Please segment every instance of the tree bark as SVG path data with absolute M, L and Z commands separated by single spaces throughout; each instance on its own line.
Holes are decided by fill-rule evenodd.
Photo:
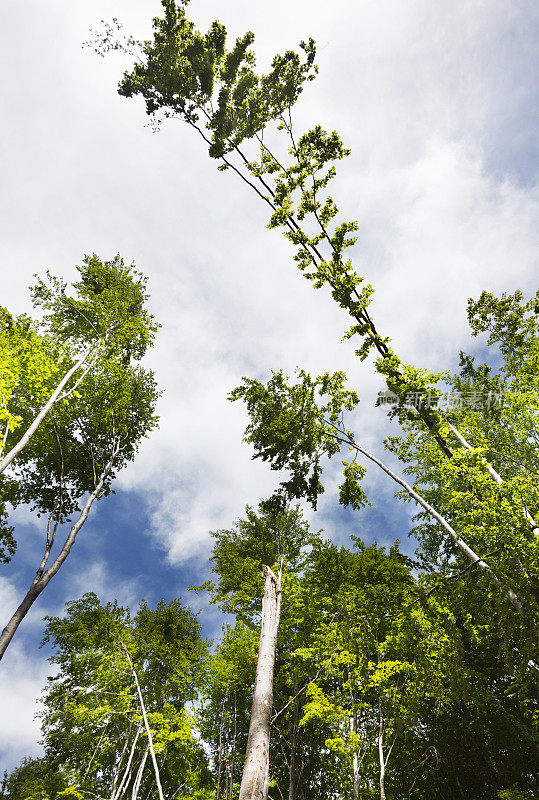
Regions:
M 77 521 L 71 528 L 68 536 L 58 555 L 50 567 L 46 571 L 44 568 L 50 554 L 50 544 L 48 540 L 44 557 L 28 591 L 20 604 L 3 630 L 0 636 L 0 660 L 1 660 L 17 629 L 37 598 L 61 567 L 68 555 L 79 531 L 86 520 L 93 503 L 102 491 L 106 477 L 110 472 L 118 451 L 117 444 L 109 461 L 101 474 L 97 483 L 85 503 Z
M 64 376 L 45 404 L 38 413 L 29 427 L 17 443 L 6 455 L 0 462 L 0 474 L 4 471 L 14 459 L 24 448 L 31 438 L 45 417 L 58 401 L 64 388 L 77 370 L 82 367 L 90 355 L 97 347 L 100 342 L 96 342 L 87 349 L 83 355 Z
M 378 742 L 378 744 L 380 771 L 379 783 L 380 787 L 380 800 L 386 800 L 385 785 L 385 780 L 386 760 L 384 757 L 383 741 L 384 735 L 384 725 L 382 711 L 380 707 Z
M 360 787 L 359 783 L 360 779 L 359 770 L 359 764 L 358 751 L 354 749 L 353 758 L 353 784 L 354 800 L 360 800 Z M 354 710 L 350 719 L 350 723 L 352 732 L 357 734 L 357 711 Z
M 265 583 L 262 607 L 260 641 L 255 680 L 252 708 L 245 759 L 239 796 L 239 800 L 267 800 L 269 787 L 269 758 L 270 726 L 273 703 L 273 677 L 277 636 L 280 618 L 281 598 L 281 570 L 275 575 L 269 567 L 264 567 Z

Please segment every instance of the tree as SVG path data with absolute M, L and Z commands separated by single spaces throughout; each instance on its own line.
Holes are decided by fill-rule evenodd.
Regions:
M 397 401 L 389 413 L 404 423 L 426 432 L 451 466 L 459 456 L 454 433 L 444 425 L 444 416 L 432 401 L 440 377 L 413 366 L 405 366 L 390 348 L 388 339 L 379 333 L 367 310 L 373 291 L 354 270 L 343 254 L 356 240 L 350 236 L 357 228 L 357 222 L 335 222 L 338 209 L 327 188 L 335 173 L 334 163 L 348 154 L 336 132 L 328 134 L 319 125 L 298 137 L 293 129 L 292 110 L 305 85 L 316 75 L 314 42 L 301 43 L 303 58 L 291 51 L 275 57 L 269 74 L 260 76 L 254 71 L 253 33 L 240 37 L 228 52 L 226 48 L 226 29 L 215 21 L 207 34 L 202 35 L 186 17 L 186 3 L 163 0 L 164 17 L 153 19 L 153 39 L 140 43 L 130 38 L 121 40 L 112 25 L 96 38 L 96 50 L 102 55 L 110 49 L 124 49 L 138 57 L 132 71 L 126 72 L 119 86 L 119 93 L 128 97 L 139 95 L 145 100 L 147 113 L 156 120 L 173 116 L 183 120 L 207 142 L 209 155 L 219 162 L 219 169 L 233 169 L 271 208 L 269 227 L 281 227 L 296 250 L 294 258 L 305 275 L 318 288 L 328 286 L 336 302 L 352 317 L 352 326 L 345 336 L 361 338 L 356 354 L 362 359 L 375 352 L 377 371 L 385 376 L 388 388 Z M 501 583 L 494 571 L 446 522 L 445 528 L 454 541 L 492 582 Z M 286 156 L 278 154 L 279 144 L 272 151 L 268 142 L 276 141 L 283 136 L 289 149 Z M 505 589 L 515 609 L 521 605 L 511 584 Z M 347 487 L 352 487 L 354 466 L 350 465 Z M 263 134 L 271 128 L 273 136 Z
M 253 718 L 246 694 L 240 687 L 254 684 L 255 665 L 261 663 L 256 654 L 262 589 L 261 572 L 264 562 L 277 566 L 283 556 L 282 589 L 283 598 L 275 654 L 275 665 L 273 677 L 273 713 L 270 717 L 270 764 L 267 793 L 272 800 L 286 796 L 291 800 L 326 800 L 339 797 L 346 782 L 346 765 L 325 745 L 332 732 L 329 721 L 313 717 L 301 723 L 309 684 L 316 679 L 318 667 L 303 655 L 311 645 L 314 633 L 325 618 L 325 609 L 303 580 L 309 560 L 308 550 L 320 541 L 320 535 L 310 532 L 298 509 L 288 509 L 275 501 L 262 503 L 256 514 L 252 509 L 230 530 L 217 532 L 212 558 L 215 579 L 204 585 L 221 608 L 236 617 L 236 624 L 226 628 L 224 637 L 210 663 L 206 704 L 202 711 L 202 728 L 204 737 L 210 744 L 219 779 L 219 797 L 232 797 L 239 788 L 242 775 L 238 753 L 246 750 L 250 723 Z
M 47 282 L 39 280 L 32 292 L 34 306 L 42 306 L 48 313 L 39 325 L 24 315 L 14 320 L 5 309 L 0 309 L 0 362 L 2 366 L 0 423 L 5 424 L 0 452 L 10 449 L 0 462 L 0 473 L 4 471 L 20 454 L 51 410 L 73 393 L 96 362 L 105 358 L 141 358 L 152 339 L 156 329 L 153 316 L 143 308 L 147 297 L 144 278 L 131 267 L 126 268 L 119 254 L 112 262 L 103 262 L 95 255 L 84 257 L 83 266 L 77 267 L 82 279 L 74 285 L 76 297 L 68 297 L 65 283 L 47 272 Z M 22 426 L 24 433 L 15 432 Z
M 231 740 L 236 766 L 236 752 L 245 746 L 246 754 L 239 795 L 266 798 L 275 781 L 281 741 L 271 745 L 270 731 L 279 712 L 272 717 L 274 697 L 284 706 L 290 699 L 289 675 L 283 650 L 290 651 L 293 638 L 290 634 L 290 603 L 295 573 L 301 571 L 305 556 L 305 548 L 313 539 L 299 509 L 287 509 L 277 503 L 261 503 L 257 513 L 248 507 L 245 519 L 240 520 L 233 529 L 214 533 L 215 543 L 211 559 L 216 579 L 203 585 L 223 610 L 236 616 L 236 627 L 227 629 L 223 642 L 210 666 L 209 718 L 213 721 L 204 730 L 211 742 L 215 760 L 219 763 L 230 760 L 222 744 Z M 251 713 L 242 697 L 238 703 L 238 676 L 247 676 L 254 683 Z M 253 650 L 257 633 L 260 628 L 259 653 L 254 657 Z M 224 714 L 234 695 L 234 714 Z M 281 619 L 284 624 L 284 634 L 278 635 Z M 229 719 L 233 724 L 233 736 L 226 724 Z M 230 788 L 234 783 L 233 769 L 231 769 Z M 284 597 L 281 616 L 281 590 Z M 253 676 L 253 662 L 257 663 Z
M 39 283 L 34 291 L 35 302 L 44 307 L 46 314 L 42 324 L 48 334 L 36 350 L 60 355 L 60 372 L 64 372 L 61 355 L 71 349 L 85 348 L 89 338 L 96 338 L 94 359 L 42 419 L 10 465 L 5 499 L 13 504 L 26 503 L 39 514 L 47 514 L 44 552 L 31 585 L 0 636 L 0 659 L 29 608 L 63 564 L 94 502 L 112 491 L 111 484 L 117 472 L 134 458 L 141 440 L 156 426 L 155 403 L 158 395 L 153 374 L 138 364 L 152 340 L 157 325 L 144 306 L 147 298 L 144 278 L 118 258 L 111 262 L 102 262 L 93 255 L 79 269 L 81 280 L 75 284 L 76 296 L 68 296 L 63 282 L 49 276 L 48 284 Z M 35 420 L 34 411 L 41 401 L 40 396 L 33 396 L 31 382 L 17 387 L 10 397 L 10 412 L 16 419 L 23 418 L 23 412 Z M 63 544 L 54 546 L 57 535 L 67 526 Z M 35 340 L 33 326 L 29 326 L 29 340 Z
M 261 614 L 260 637 L 247 745 L 239 796 L 239 800 L 267 800 L 269 788 L 270 770 L 270 729 L 273 706 L 273 684 L 277 638 L 280 620 L 281 602 L 281 568 L 276 576 L 269 567 L 264 566 L 264 589 Z
M 352 324 L 345 337 L 357 337 L 357 355 L 363 360 L 373 353 L 376 359 L 375 369 L 386 378 L 388 389 L 395 393 L 400 402 L 394 412 L 404 419 L 411 418 L 426 426 L 447 458 L 452 456 L 452 448 L 440 431 L 440 416 L 426 401 L 433 387 L 430 375 L 423 370 L 404 365 L 377 328 L 368 311 L 374 291 L 355 270 L 344 252 L 356 242 L 357 221 L 337 221 L 338 209 L 327 188 L 335 174 L 335 164 L 349 154 L 337 132 L 328 133 L 319 125 L 299 136 L 293 127 L 292 110 L 307 83 L 317 75 L 315 41 L 300 42 L 301 54 L 291 51 L 275 56 L 269 74 L 259 75 L 255 72 L 254 35 L 250 32 L 238 38 L 228 51 L 226 47 L 226 28 L 216 20 L 205 35 L 198 31 L 186 15 L 187 1 L 162 0 L 163 16 L 153 19 L 153 39 L 142 42 L 121 35 L 121 26 L 115 21 L 94 34 L 95 51 L 102 56 L 111 50 L 123 50 L 136 58 L 133 69 L 125 73 L 119 85 L 119 93 L 129 98 L 140 95 L 154 124 L 171 117 L 182 119 L 202 137 L 221 171 L 231 170 L 270 208 L 269 228 L 281 227 L 295 250 L 294 260 L 307 279 L 317 288 L 327 287 L 340 307 L 350 316 Z M 406 406 L 406 398 L 413 393 L 420 400 L 412 410 Z
M 45 758 L 25 758 L 19 766 L 5 780 L 6 793 L 4 796 L 9 800 L 55 800 L 62 792 L 68 788 L 69 778 L 63 771 L 52 766 Z
M 43 732 L 47 764 L 61 766 L 70 776 L 72 791 L 80 796 L 110 796 L 118 800 L 128 795 L 156 796 L 159 783 L 165 796 L 206 799 L 210 776 L 202 747 L 196 736 L 194 720 L 187 705 L 195 700 L 206 652 L 197 618 L 176 599 L 167 604 L 161 600 L 153 610 L 144 601 L 135 616 L 115 602 L 102 605 L 92 593 L 68 604 L 66 617 L 48 617 L 44 640 L 52 644 L 55 652 L 50 661 L 59 667 L 58 673 L 49 680 L 44 695 Z M 156 759 L 157 769 L 152 768 L 153 755 Z

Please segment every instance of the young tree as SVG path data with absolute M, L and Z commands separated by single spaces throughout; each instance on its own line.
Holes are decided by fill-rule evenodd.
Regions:
M 43 325 L 48 332 L 46 342 L 52 353 L 61 353 L 86 345 L 89 330 L 99 331 L 94 359 L 65 394 L 60 396 L 11 463 L 7 482 L 8 494 L 3 498 L 13 504 L 26 503 L 39 514 L 46 514 L 45 547 L 34 578 L 0 636 L 0 659 L 26 613 L 65 561 L 95 501 L 109 494 L 116 473 L 134 458 L 141 440 L 156 426 L 155 404 L 158 394 L 153 375 L 138 364 L 152 341 L 156 326 L 152 316 L 145 308 L 147 297 L 144 278 L 118 258 L 111 262 L 102 262 L 93 255 L 79 269 L 81 280 L 75 284 L 75 297 L 68 297 L 64 283 L 50 277 L 48 284 L 39 283 L 34 292 L 36 302 L 44 307 L 46 313 Z M 10 413 L 18 419 L 27 399 L 33 416 L 32 383 L 11 394 Z M 59 533 L 67 526 L 63 543 L 58 546 Z
M 147 296 L 144 277 L 131 267 L 126 267 L 119 255 L 112 261 L 104 263 L 94 254 L 84 258 L 82 267 L 77 267 L 82 279 L 74 285 L 75 297 L 67 296 L 65 283 L 47 273 L 47 281 L 39 280 L 33 290 L 34 305 L 43 307 L 48 313 L 39 325 L 24 315 L 15 319 L 4 309 L 0 309 L 0 362 L 2 378 L 0 384 L 0 423 L 4 426 L 0 452 L 9 451 L 0 459 L 0 474 L 18 457 L 49 413 L 56 405 L 70 397 L 96 362 L 108 359 L 141 358 L 152 339 L 156 329 L 153 317 L 144 307 Z
M 47 618 L 45 638 L 56 650 L 50 661 L 59 666 L 59 672 L 50 679 L 44 695 L 43 730 L 47 764 L 59 764 L 71 775 L 70 786 L 80 796 L 104 796 L 119 800 L 130 795 L 207 799 L 210 776 L 203 749 L 195 733 L 194 720 L 187 707 L 196 697 L 206 650 L 197 618 L 176 599 L 168 603 L 161 601 L 151 610 L 144 601 L 135 615 L 115 603 L 101 604 L 95 595 L 88 594 L 68 604 L 66 617 Z

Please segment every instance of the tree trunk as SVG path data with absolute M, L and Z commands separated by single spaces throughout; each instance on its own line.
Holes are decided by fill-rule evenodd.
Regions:
M 353 784 L 354 800 L 360 800 L 360 787 L 359 783 L 360 781 L 358 752 L 355 748 L 353 755 Z M 351 715 L 350 722 L 352 733 L 357 733 L 357 712 L 355 709 Z
M 281 569 L 276 577 L 269 567 L 264 568 L 265 582 L 262 609 L 260 639 L 252 706 L 246 753 L 239 796 L 239 800 L 267 800 L 269 785 L 269 757 L 270 725 L 273 702 L 273 677 L 277 636 L 279 625 L 281 601 Z
M 96 348 L 99 342 L 91 345 L 82 356 L 63 377 L 52 394 L 36 416 L 27 430 L 15 445 L 0 462 L 0 474 L 4 471 L 14 459 L 24 448 L 48 413 L 53 408 L 60 398 L 62 392 L 66 385 L 77 370 L 82 367 L 90 355 Z
M 50 567 L 44 570 L 50 554 L 52 542 L 48 540 L 43 559 L 30 587 L 22 601 L 3 630 L 0 636 L 0 660 L 1 660 L 17 629 L 35 601 L 61 567 L 68 555 L 79 531 L 86 520 L 94 501 L 99 495 L 103 488 L 105 480 L 109 474 L 119 449 L 119 445 L 115 445 L 112 456 L 101 474 L 97 483 L 85 503 L 77 521 L 72 527 L 59 553 Z
M 384 735 L 384 726 L 382 712 L 380 708 L 378 744 L 380 771 L 380 777 L 379 781 L 380 787 L 380 800 L 386 800 L 385 785 L 385 780 L 386 760 L 384 757 L 383 741 Z

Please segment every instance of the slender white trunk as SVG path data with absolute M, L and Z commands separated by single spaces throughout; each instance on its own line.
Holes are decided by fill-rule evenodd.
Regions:
M 495 482 L 499 485 L 503 484 L 503 479 L 486 459 L 482 459 L 487 471 Z M 471 445 L 453 425 L 449 424 L 449 427 L 455 436 L 464 447 L 469 450 L 473 449 Z M 523 511 L 525 517 L 529 522 L 533 532 L 537 536 L 539 536 L 539 528 L 534 520 L 525 507 L 524 506 Z
M 269 785 L 269 759 L 270 725 L 273 702 L 273 679 L 277 634 L 279 626 L 281 601 L 281 570 L 275 575 L 269 567 L 264 568 L 265 582 L 262 609 L 260 639 L 252 706 L 246 753 L 239 796 L 239 800 L 267 800 Z
M 25 596 L 0 635 L 0 659 L 2 658 L 17 629 L 37 598 L 45 588 L 61 567 L 68 555 L 75 541 L 77 535 L 87 518 L 91 507 L 103 488 L 105 480 L 111 470 L 118 451 L 118 446 L 115 446 L 112 456 L 100 476 L 93 491 L 86 500 L 81 513 L 77 521 L 71 528 L 68 536 L 55 560 L 48 569 L 44 569 L 50 553 L 50 544 L 48 540 L 44 557 L 33 581 Z
M 155 778 L 159 796 L 159 800 L 164 800 L 163 792 L 160 780 L 160 775 L 153 744 L 153 739 L 149 725 L 145 706 L 137 674 L 128 651 L 123 642 L 120 642 L 131 670 L 136 687 L 139 703 L 148 740 L 148 747 L 151 756 L 154 769 Z
M 118 771 L 113 782 L 113 787 L 111 795 L 111 800 L 119 800 L 124 794 L 130 779 L 132 771 L 132 764 L 136 746 L 140 734 L 140 730 L 138 727 L 130 750 L 127 765 L 121 780 L 117 788 L 115 787 Z M 122 754 L 122 760 L 123 758 L 123 752 Z
M 354 800 L 360 800 L 360 790 L 359 759 L 357 749 L 355 749 L 353 755 L 353 786 Z M 350 719 L 350 728 L 353 733 L 357 734 L 357 713 L 354 709 Z
M 97 341 L 90 346 L 81 357 L 64 376 L 46 403 L 41 409 L 34 419 L 30 426 L 19 440 L 0 462 L 0 474 L 4 471 L 14 459 L 23 449 L 29 441 L 45 417 L 58 401 L 64 388 L 76 371 L 82 367 L 92 353 L 99 345 L 101 341 Z
M 379 778 L 380 792 L 380 800 L 386 800 L 385 785 L 386 760 L 384 757 L 383 741 L 384 737 L 384 725 L 382 712 L 380 707 L 378 743 L 380 774 Z
M 456 532 L 444 517 L 440 514 L 407 483 L 382 462 L 351 439 L 338 436 L 337 438 L 362 454 L 376 464 L 398 484 L 403 487 L 408 494 L 436 520 L 449 535 L 455 544 L 466 556 L 469 560 L 487 574 L 494 583 L 499 587 L 500 583 L 499 579 L 484 560 L 480 558 Z M 508 589 L 508 599 L 518 612 L 522 614 L 522 607 L 513 589 Z
M 144 752 L 133 786 L 131 796 L 131 800 L 137 800 L 143 773 L 149 751 L 149 748 L 147 747 Z

